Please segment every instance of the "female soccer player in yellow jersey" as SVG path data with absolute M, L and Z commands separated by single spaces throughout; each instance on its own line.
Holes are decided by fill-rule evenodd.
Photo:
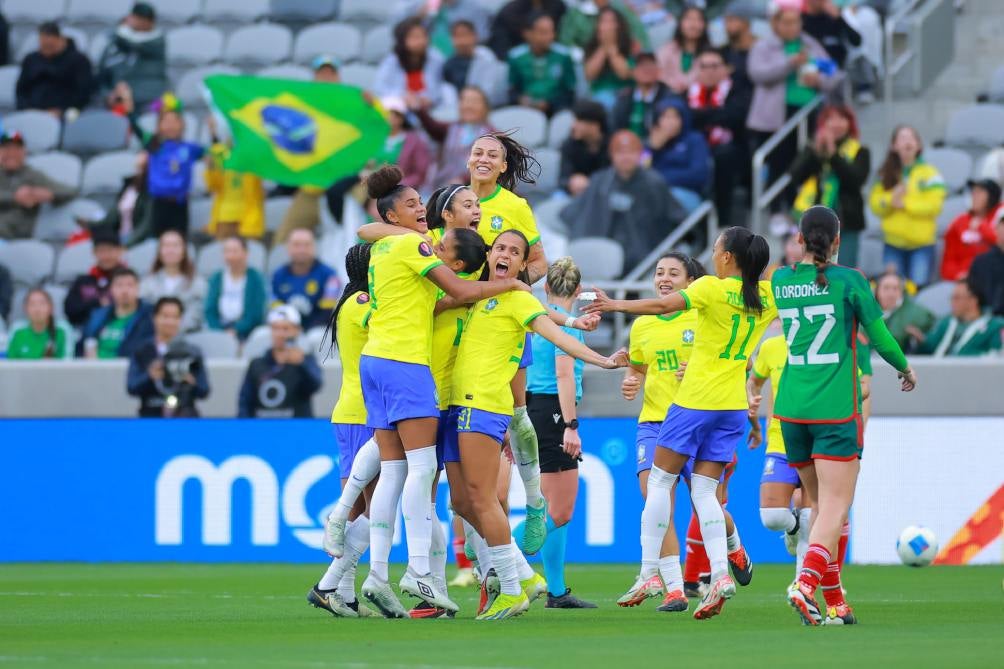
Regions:
M 370 310 L 367 323 L 370 332 L 360 358 L 360 374 L 368 425 L 374 429 L 381 456 L 380 477 L 371 501 L 371 569 L 361 591 L 386 617 L 403 617 L 406 613 L 388 583 L 387 562 L 393 535 L 394 517 L 399 497 L 402 503 L 410 563 L 400 583 L 401 590 L 451 612 L 458 609 L 430 575 L 431 536 L 430 493 L 437 468 L 435 440 L 439 415 L 435 384 L 430 367 L 433 311 L 439 288 L 462 302 L 471 302 L 510 290 L 530 288 L 516 279 L 494 283 L 464 281 L 442 263 L 423 236 L 427 231 L 426 211 L 416 190 L 401 184 L 401 170 L 387 165 L 370 175 L 366 186 L 383 220 L 418 233 L 387 237 L 372 245 L 369 269 Z M 476 256 L 464 270 L 471 271 L 483 264 L 483 243 L 474 234 L 454 231 L 454 249 L 458 257 Z
M 758 281 L 770 257 L 766 239 L 741 227 L 731 227 L 722 232 L 714 245 L 713 259 L 716 275 L 702 277 L 684 289 L 657 298 L 636 300 L 612 300 L 599 290 L 596 299 L 583 310 L 593 312 L 617 311 L 657 315 L 692 309 L 699 310 L 694 346 L 690 363 L 657 438 L 657 449 L 648 482 L 648 494 L 642 516 L 642 555 L 657 555 L 671 518 L 672 500 L 670 493 L 690 456 L 695 458 L 691 480 L 691 494 L 711 566 L 711 585 L 693 615 L 700 620 L 720 614 L 726 600 L 735 595 L 735 584 L 728 574 L 729 564 L 741 585 L 752 577 L 752 565 L 735 531 L 727 535 L 725 514 L 715 494 L 724 468 L 734 457 L 736 446 L 744 431 L 748 407 L 745 388 L 747 358 L 768 324 L 777 316 L 767 282 Z
M 839 566 L 835 558 L 840 536 L 855 490 L 861 455 L 861 395 L 857 364 L 857 325 L 861 322 L 877 352 L 899 372 L 903 391 L 913 391 L 917 377 L 882 320 L 882 313 L 863 276 L 856 270 L 829 263 L 839 248 L 840 221 L 832 209 L 817 205 L 805 211 L 800 222 L 799 242 L 806 249 L 802 263 L 778 269 L 771 278 L 774 295 L 788 344 L 788 358 L 775 401 L 774 414 L 780 421 L 788 461 L 798 470 L 805 499 L 812 508 L 813 519 L 808 548 L 798 580 L 788 588 L 787 600 L 805 624 L 818 625 L 825 621 L 814 596 L 821 584 L 828 608 L 825 623 L 852 624 L 857 621 L 841 592 Z
M 324 547 L 334 559 L 325 574 L 307 595 L 308 602 L 337 616 L 351 617 L 372 615 L 371 611 L 357 602 L 355 595 L 355 571 L 359 559 L 369 545 L 369 522 L 364 512 L 367 505 L 359 497 L 379 471 L 380 461 L 378 448 L 372 438 L 374 431 L 366 426 L 366 412 L 362 394 L 359 372 L 359 358 L 368 336 L 364 323 L 370 304 L 367 284 L 370 245 L 358 244 L 349 249 L 345 259 L 346 276 L 349 280 L 329 320 L 333 348 L 337 345 L 342 371 L 340 391 L 331 419 L 339 449 L 339 464 L 341 471 L 342 494 L 328 518 Z
M 504 231 L 514 229 L 522 233 L 530 243 L 530 250 L 526 260 L 529 283 L 535 283 L 547 273 L 548 265 L 532 211 L 526 201 L 513 192 L 519 183 L 533 183 L 541 168 L 531 152 L 506 133 L 490 133 L 477 139 L 472 146 L 468 162 L 472 188 L 480 199 L 484 224 L 478 230 L 490 248 L 497 236 Z M 537 553 L 546 538 L 546 502 L 542 494 L 537 436 L 526 410 L 526 368 L 532 364 L 532 348 L 527 334 L 518 371 L 510 384 L 514 400 L 514 411 L 510 434 L 514 459 L 526 492 L 526 519 L 521 549 L 528 554 Z
M 649 474 L 656 453 L 656 442 L 660 428 L 679 386 L 678 371 L 687 364 L 693 349 L 697 324 L 697 311 L 691 310 L 668 315 L 648 315 L 639 317 L 631 326 L 629 344 L 630 366 L 620 387 L 625 400 L 633 401 L 641 390 L 643 394 L 643 407 L 639 417 L 636 442 L 638 479 L 643 497 L 647 496 Z M 659 607 L 659 611 L 684 611 L 688 604 L 683 592 L 683 581 L 680 564 L 680 545 L 675 531 L 670 524 L 666 529 L 658 559 L 647 556 L 635 585 L 617 601 L 620 606 L 635 606 L 665 591 L 665 599 Z M 654 275 L 656 295 L 664 296 L 686 287 L 706 273 L 699 262 L 682 253 L 671 252 L 659 260 Z
M 457 416 L 461 468 L 468 490 L 469 503 L 476 518 L 476 529 L 487 542 L 492 563 L 498 577 L 500 593 L 486 604 L 478 619 L 501 619 L 518 615 L 528 609 L 530 597 L 542 595 L 547 584 L 525 564 L 511 539 L 510 527 L 495 493 L 499 462 L 498 453 L 511 420 L 513 403 L 509 383 L 518 366 L 527 330 L 537 332 L 575 358 L 609 369 L 626 366 L 628 358 L 623 350 L 610 357 L 602 356 L 564 332 L 547 317 L 544 306 L 530 293 L 511 291 L 478 302 L 471 310 L 460 345 L 453 380 L 452 412 Z M 489 253 L 485 277 L 488 284 L 508 282 L 520 275 L 525 276 L 529 244 L 523 233 L 511 230 L 498 235 Z

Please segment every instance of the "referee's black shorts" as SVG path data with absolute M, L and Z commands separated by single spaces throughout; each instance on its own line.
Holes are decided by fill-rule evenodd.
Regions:
M 527 411 L 536 432 L 538 441 L 540 469 L 542 473 L 556 473 L 564 471 L 578 469 L 578 461 L 567 454 L 563 449 L 564 425 L 558 395 L 552 394 L 527 393 Z

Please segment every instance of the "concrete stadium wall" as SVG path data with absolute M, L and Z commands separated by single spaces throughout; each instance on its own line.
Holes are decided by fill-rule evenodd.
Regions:
M 138 401 L 125 392 L 126 361 L 4 361 L 0 363 L 0 417 L 126 417 L 135 415 Z M 920 383 L 916 391 L 909 394 L 899 392 L 895 373 L 881 361 L 875 361 L 876 375 L 873 382 L 873 414 L 879 416 L 1004 416 L 1004 359 L 965 359 L 937 360 L 914 357 L 912 361 L 918 373 Z M 640 400 L 630 403 L 621 400 L 619 389 L 621 373 L 587 368 L 583 403 L 580 412 L 582 416 L 633 417 L 640 409 Z M 209 398 L 198 406 L 206 417 L 231 417 L 236 415 L 237 396 L 246 366 L 246 361 L 211 360 L 206 363 L 212 391 Z M 340 368 L 337 360 L 330 360 L 324 365 L 325 385 L 314 401 L 315 413 L 323 416 L 334 406 L 340 383 Z

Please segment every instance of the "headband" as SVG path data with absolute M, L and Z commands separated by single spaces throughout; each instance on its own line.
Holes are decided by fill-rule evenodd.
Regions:
M 453 189 L 449 194 L 443 201 L 442 205 L 440 208 L 440 218 L 442 218 L 442 214 L 446 209 L 452 199 L 458 191 L 467 188 L 467 186 L 461 185 L 456 185 Z

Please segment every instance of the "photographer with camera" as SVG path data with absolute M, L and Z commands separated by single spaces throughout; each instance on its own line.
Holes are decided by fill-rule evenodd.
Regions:
M 298 343 L 301 321 L 300 312 L 292 305 L 282 304 L 273 308 L 268 314 L 267 322 L 271 329 L 272 347 L 261 356 L 250 362 L 239 396 L 238 418 L 306 418 L 313 417 L 311 398 L 321 388 L 323 381 L 321 369 L 313 355 L 305 353 Z
M 139 416 L 148 418 L 167 417 L 199 417 L 194 400 L 206 398 L 210 391 L 201 350 L 177 337 L 180 331 L 184 309 L 180 299 L 173 297 L 163 297 L 156 302 L 153 313 L 154 336 L 139 346 L 130 358 L 127 380 L 127 390 L 130 395 L 140 398 Z

